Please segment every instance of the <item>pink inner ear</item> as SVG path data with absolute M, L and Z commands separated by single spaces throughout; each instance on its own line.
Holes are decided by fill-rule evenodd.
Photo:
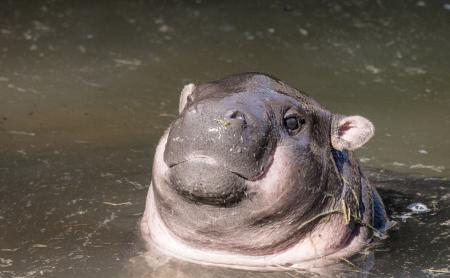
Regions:
M 346 122 L 339 126 L 338 132 L 338 136 L 343 136 L 345 132 L 354 127 L 350 121 L 346 121 Z
M 344 149 L 353 150 L 358 148 L 365 144 L 374 134 L 374 128 L 372 123 L 367 119 L 363 117 L 359 116 L 349 116 L 341 119 L 337 128 L 337 134 L 332 141 L 333 146 L 337 149 Z

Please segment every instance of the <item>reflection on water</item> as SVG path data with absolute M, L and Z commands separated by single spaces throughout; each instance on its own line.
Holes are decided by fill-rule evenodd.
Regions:
M 393 217 L 400 223 L 387 240 L 374 247 L 372 274 L 426 276 L 439 275 L 448 264 L 449 223 L 450 129 L 450 51 L 450 7 L 446 1 L 345 1 L 336 2 L 258 1 L 134 1 L 98 1 L 94 3 L 61 1 L 1 1 L 0 6 L 0 277 L 62 277 L 117 276 L 120 271 L 137 277 L 147 273 L 136 256 L 142 252 L 137 224 L 143 210 L 154 148 L 163 130 L 175 116 L 179 90 L 186 82 L 201 82 L 244 71 L 261 71 L 273 74 L 307 92 L 331 110 L 340 113 L 362 114 L 373 120 L 377 128 L 377 136 L 358 154 L 366 167 L 390 171 L 371 170 L 372 180 L 386 189 L 381 192 Z M 418 201 L 427 204 L 432 212 L 405 216 L 408 205 Z M 230 276 L 235 272 L 198 270 L 190 265 L 186 272 Z

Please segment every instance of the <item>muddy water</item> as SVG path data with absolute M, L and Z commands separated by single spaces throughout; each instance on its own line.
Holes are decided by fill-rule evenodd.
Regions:
M 145 196 L 151 177 L 150 172 L 154 147 L 163 130 L 175 116 L 179 91 L 184 83 L 205 81 L 244 71 L 260 71 L 270 73 L 305 91 L 335 112 L 365 115 L 375 123 L 378 135 L 358 153 L 373 182 L 380 186 L 390 214 L 399 223 L 388 238 L 343 265 L 345 275 L 365 276 L 365 272 L 378 276 L 448 276 L 449 255 L 450 118 L 450 2 L 446 1 L 297 2 L 279 1 L 163 1 L 124 2 L 120 1 L 75 2 L 71 1 L 1 1 L 0 6 L 0 277 L 71 277 L 160 276 L 173 277 L 174 273 L 195 277 L 260 277 L 252 273 L 200 268 L 188 265 L 167 263 L 156 270 L 143 262 L 137 224 L 143 211 Z M 432 209 L 428 213 L 410 214 L 406 206 L 418 200 Z M 265 273 L 263 277 L 291 277 L 303 274 L 295 273 Z

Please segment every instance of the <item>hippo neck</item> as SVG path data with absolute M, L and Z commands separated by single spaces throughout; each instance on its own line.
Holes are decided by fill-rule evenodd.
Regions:
M 340 210 L 344 199 L 352 214 L 360 210 L 361 201 L 361 178 L 357 162 L 350 152 L 348 158 L 342 166 L 342 170 L 337 169 L 330 152 L 329 158 L 324 166 L 321 176 L 317 178 L 322 184 L 316 186 L 326 188 L 327 196 L 317 195 L 314 208 L 298 214 L 296 208 L 301 206 L 301 202 L 293 200 L 285 206 L 293 209 L 281 211 L 277 211 L 263 218 L 259 217 L 257 221 L 247 216 L 252 209 L 252 204 L 233 207 L 218 207 L 206 205 L 201 206 L 183 198 L 167 186 L 154 186 L 155 202 L 162 220 L 168 228 L 174 235 L 190 245 L 197 248 L 213 250 L 226 250 L 251 255 L 263 255 L 272 254 L 286 250 L 304 239 L 321 223 L 325 223 L 331 218 L 342 217 L 339 213 L 326 213 Z M 347 223 L 343 222 L 343 230 L 339 244 L 344 244 L 351 236 L 356 226 L 354 221 L 348 221 Z M 276 230 L 277 239 L 271 238 Z M 354 196 L 360 196 L 356 200 Z M 316 217 L 321 214 L 324 217 Z

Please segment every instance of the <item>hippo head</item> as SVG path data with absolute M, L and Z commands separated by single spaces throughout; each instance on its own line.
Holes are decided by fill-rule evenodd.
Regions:
M 255 72 L 230 76 L 221 80 L 199 85 L 189 84 L 182 90 L 178 116 L 163 136 L 156 151 L 153 169 L 153 177 L 143 221 L 143 233 L 154 246 L 183 259 L 212 264 L 259 266 L 266 264 L 292 264 L 337 253 L 342 249 L 355 245 L 352 241 L 365 242 L 370 234 L 360 223 L 372 223 L 372 189 L 361 174 L 358 163 L 350 152 L 366 143 L 374 134 L 374 128 L 370 121 L 360 116 L 345 116 L 332 114 L 311 98 L 273 77 Z M 358 221 L 353 221 L 341 213 L 343 205 L 349 216 L 353 213 L 359 215 Z M 258 261 L 253 258 L 265 258 L 265 262 Z

